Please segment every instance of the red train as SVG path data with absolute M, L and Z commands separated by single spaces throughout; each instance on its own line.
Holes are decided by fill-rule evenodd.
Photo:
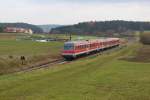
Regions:
M 114 47 L 119 46 L 120 44 L 120 39 L 118 38 L 107 38 L 105 39 L 99 39 L 84 41 L 74 41 L 66 42 L 64 45 L 64 49 L 62 55 L 64 58 L 69 59 L 75 58 L 81 55 L 86 54 L 90 54 L 90 53 L 99 51 Z

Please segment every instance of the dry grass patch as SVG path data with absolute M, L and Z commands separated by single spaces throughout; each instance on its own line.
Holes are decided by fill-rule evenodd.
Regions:
M 133 62 L 137 62 L 150 63 L 150 45 L 143 45 L 141 46 L 140 47 L 140 48 L 136 50 L 133 50 L 134 53 L 131 55 L 130 56 L 121 58 L 123 60 L 132 61 Z

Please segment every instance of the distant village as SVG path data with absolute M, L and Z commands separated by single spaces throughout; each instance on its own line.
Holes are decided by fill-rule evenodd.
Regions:
M 31 29 L 22 28 L 12 27 L 11 27 L 6 27 L 4 30 L 5 33 L 24 33 L 31 34 L 32 36 L 33 32 Z

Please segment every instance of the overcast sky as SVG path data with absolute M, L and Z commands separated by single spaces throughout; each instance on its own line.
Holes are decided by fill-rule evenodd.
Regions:
M 0 22 L 24 22 L 34 24 L 75 24 L 79 22 L 89 21 L 93 21 L 116 20 L 122 20 L 143 21 L 150 21 L 150 0 L 0 0 Z

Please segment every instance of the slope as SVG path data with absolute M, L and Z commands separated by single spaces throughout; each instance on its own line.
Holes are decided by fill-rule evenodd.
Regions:
M 7 100 L 64 100 L 119 100 L 148 100 L 150 97 L 149 95 L 150 91 L 150 77 L 150 64 L 148 63 L 129 62 L 119 59 L 123 57 L 134 54 L 139 45 L 133 45 L 118 51 L 111 53 L 100 55 L 102 56 L 91 57 L 70 63 L 66 65 L 60 65 L 47 69 L 43 69 L 35 71 L 24 73 L 18 73 L 11 75 L 0 76 L 0 99 Z

